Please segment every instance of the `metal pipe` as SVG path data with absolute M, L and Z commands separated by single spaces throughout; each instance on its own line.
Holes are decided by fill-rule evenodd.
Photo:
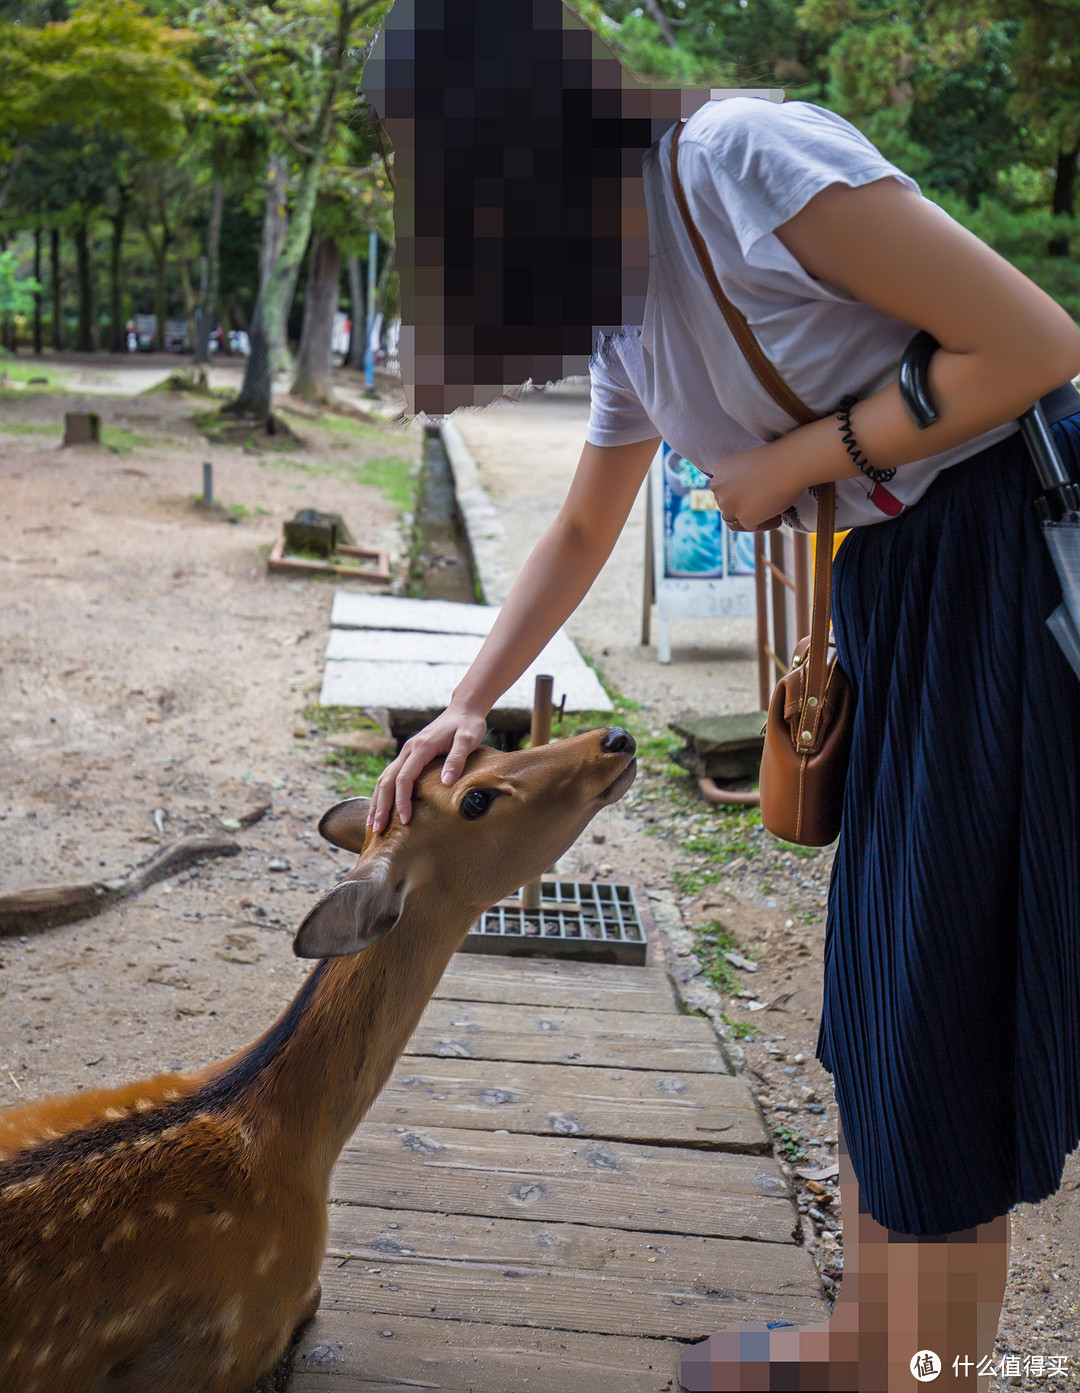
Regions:
M 378 246 L 378 234 L 372 230 L 369 234 L 368 267 L 368 283 L 364 361 L 365 387 L 369 392 L 374 390 L 374 350 L 371 343 L 371 336 L 375 313 L 376 269 Z
M 760 794 L 755 791 L 736 791 L 721 789 L 712 778 L 706 776 L 698 779 L 698 787 L 704 798 L 711 804 L 722 804 L 746 806 L 760 806 Z
M 530 734 L 530 747 L 534 748 L 545 745 L 550 742 L 553 713 L 553 677 L 549 675 L 537 675 L 535 679 L 533 707 Z M 522 907 L 529 910 L 539 910 L 541 900 L 541 877 L 536 877 L 525 884 L 522 890 Z
M 767 605 L 766 565 L 764 533 L 757 530 L 754 534 L 754 561 L 756 606 L 759 695 L 760 708 L 765 711 L 768 707 L 773 684 L 772 679 L 770 658 Z

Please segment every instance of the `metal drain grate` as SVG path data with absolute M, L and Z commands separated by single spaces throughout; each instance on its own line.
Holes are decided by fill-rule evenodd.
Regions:
M 634 965 L 645 965 L 647 943 L 633 888 L 630 884 L 582 883 L 542 880 L 541 901 L 539 909 L 524 909 L 519 890 L 480 917 L 462 943 L 462 951 L 510 955 L 535 954 Z

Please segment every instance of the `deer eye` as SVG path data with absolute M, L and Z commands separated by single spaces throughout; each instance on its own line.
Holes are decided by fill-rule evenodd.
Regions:
M 475 788 L 467 792 L 460 805 L 460 811 L 462 816 L 469 820 L 475 820 L 482 816 L 488 809 L 495 795 L 491 790 Z

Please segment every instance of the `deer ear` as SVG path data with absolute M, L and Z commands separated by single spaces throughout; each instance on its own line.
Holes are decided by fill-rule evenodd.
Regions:
M 359 854 L 363 849 L 367 829 L 366 821 L 371 802 L 368 797 L 354 797 L 337 804 L 324 814 L 318 825 L 319 834 L 334 845 Z
M 400 916 L 405 897 L 404 882 L 391 886 L 387 865 L 383 863 L 362 879 L 347 878 L 330 890 L 311 910 L 302 922 L 294 940 L 294 953 L 301 958 L 325 958 L 355 954 L 369 947 L 394 928 Z

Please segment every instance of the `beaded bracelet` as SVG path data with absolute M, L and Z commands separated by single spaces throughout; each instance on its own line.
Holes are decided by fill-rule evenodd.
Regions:
M 854 395 L 848 394 L 841 399 L 836 414 L 840 422 L 841 432 L 845 445 L 857 468 L 875 484 L 885 484 L 893 478 L 896 472 L 895 468 L 880 470 L 872 467 L 861 453 L 852 431 L 849 417 L 850 409 L 859 399 Z

